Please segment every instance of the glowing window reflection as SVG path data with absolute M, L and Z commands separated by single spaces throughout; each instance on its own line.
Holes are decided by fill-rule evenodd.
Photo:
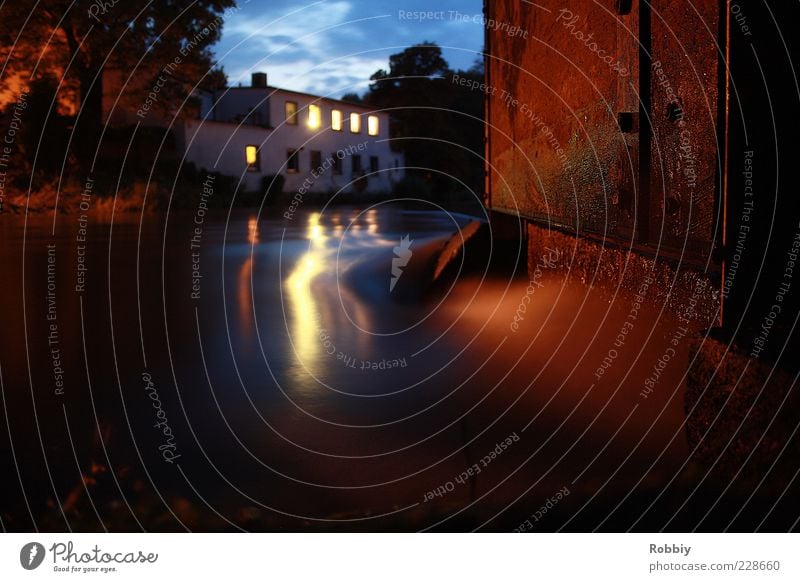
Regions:
M 248 220 L 248 241 L 252 244 L 257 244 L 259 241 L 259 233 L 258 220 L 254 217 L 250 217 Z
M 320 223 L 321 213 L 313 213 L 308 216 L 307 237 L 310 242 L 310 249 L 298 262 L 295 268 L 286 281 L 286 287 L 292 314 L 291 336 L 294 347 L 300 361 L 304 365 L 317 355 L 320 349 L 318 330 L 318 306 L 310 288 L 314 278 L 328 269 L 328 254 L 325 243 L 327 239 L 323 227 Z

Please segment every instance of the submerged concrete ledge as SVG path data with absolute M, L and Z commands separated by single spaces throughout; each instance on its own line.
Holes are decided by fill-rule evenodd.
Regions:
M 570 279 L 590 286 L 608 295 L 609 299 L 620 294 L 624 297 L 636 296 L 646 279 L 652 279 L 643 298 L 649 306 L 660 308 L 666 304 L 666 309 L 672 313 L 681 313 L 687 303 L 695 299 L 694 314 L 697 328 L 702 329 L 714 326 L 719 310 L 721 295 L 716 274 L 704 272 L 693 264 L 683 263 L 671 256 L 658 259 L 599 240 L 595 240 L 529 223 L 527 228 L 528 242 L 528 271 L 532 272 L 538 258 L 547 248 L 558 250 L 565 258 L 559 267 L 568 273 Z
M 685 397 L 687 421 L 687 436 L 693 451 L 694 460 L 711 469 L 711 476 L 727 481 L 735 479 L 741 474 L 764 476 L 764 486 L 779 495 L 795 476 L 793 467 L 800 456 L 800 440 L 797 435 L 796 412 L 800 406 L 796 376 L 770 363 L 751 358 L 736 347 L 712 338 L 695 338 L 690 345 L 690 360 Z

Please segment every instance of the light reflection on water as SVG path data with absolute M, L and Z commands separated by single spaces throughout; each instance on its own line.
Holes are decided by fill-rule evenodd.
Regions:
M 298 365 L 313 376 L 323 372 L 337 355 L 366 358 L 371 356 L 369 331 L 376 327 L 372 317 L 376 308 L 355 292 L 350 283 L 352 277 L 360 278 L 362 284 L 365 278 L 375 276 L 379 279 L 381 269 L 387 282 L 391 269 L 392 247 L 397 244 L 394 233 L 380 231 L 379 224 L 380 212 L 374 208 L 365 212 L 349 211 L 344 215 L 334 209 L 325 219 L 319 212 L 308 213 L 306 222 L 303 251 L 294 258 L 288 245 L 282 245 L 280 252 L 282 261 L 294 261 L 294 265 L 283 283 L 289 337 Z M 334 338 L 336 342 L 329 342 L 328 349 L 323 349 L 325 338 Z M 391 298 L 385 293 L 380 303 L 389 303 Z M 370 281 L 369 285 L 379 289 L 380 281 Z M 391 304 L 381 308 L 391 310 Z
M 546 471 L 592 425 L 591 441 L 572 451 L 540 488 L 546 496 L 582 470 L 618 430 L 639 393 L 634 373 L 627 394 L 607 406 L 610 391 L 586 391 L 609 338 L 592 339 L 608 305 L 594 297 L 585 307 L 586 289 L 556 280 L 548 283 L 529 305 L 522 333 L 510 338 L 508 327 L 528 283 L 501 275 L 482 280 L 462 278 L 440 304 L 426 297 L 425 267 L 457 227 L 446 214 L 383 207 L 368 210 L 341 208 L 297 214 L 293 221 L 251 214 L 207 220 L 202 247 L 202 300 L 189 302 L 190 265 L 186 243 L 192 216 L 144 224 L 115 225 L 113 241 L 107 241 L 108 225 L 92 224 L 95 244 L 89 248 L 89 290 L 83 298 L 87 351 L 84 355 L 79 303 L 70 290 L 75 237 L 70 220 L 59 223 L 59 318 L 68 382 L 66 405 L 80 458 L 94 458 L 94 421 L 86 402 L 94 402 L 104 423 L 114 427 L 110 443 L 121 463 L 136 467 L 139 450 L 129 450 L 133 438 L 160 487 L 177 495 L 190 495 L 159 458 L 149 403 L 141 398 L 142 346 L 147 350 L 147 364 L 183 452 L 183 470 L 211 501 L 234 508 L 246 503 L 215 475 L 201 449 L 222 473 L 254 497 L 302 515 L 327 516 L 343 512 L 383 512 L 419 502 L 423 493 L 462 472 L 465 464 L 540 414 L 539 420 L 520 446 L 493 466 L 499 477 L 511 473 L 547 438 L 543 459 L 526 466 L 512 489 L 515 495 Z M 50 222 L 29 225 L 27 285 L 28 335 L 34 363 L 48 362 L 42 276 Z M 682 420 L 678 398 L 658 418 L 665 428 L 650 431 L 659 410 L 638 413 L 604 454 L 618 460 L 629 454 L 623 444 L 637 443 L 646 432 L 653 450 L 663 450 Z M 61 402 L 40 402 L 41 420 L 54 433 L 44 440 L 68 461 L 73 453 L 64 448 Z M 28 370 L 21 344 L 6 341 L 3 353 L 17 356 L 3 362 L 6 385 L 27 387 Z M 394 295 L 389 287 L 393 249 L 405 235 L 412 235 L 414 255 Z M 18 285 L 3 289 L 10 337 L 25 337 Z M 17 258 L 21 248 L 18 237 L 3 249 L 10 281 L 22 280 Z M 35 365 L 30 372 L 34 394 L 49 396 L 51 380 L 47 366 Z M 53 466 L 57 488 L 74 487 L 74 467 L 65 461 Z M 10 416 L 29 417 L 25 389 L 9 396 Z M 405 360 L 403 368 L 363 369 L 363 364 Z M 19 443 L 38 443 L 37 435 L 17 426 Z M 96 392 L 88 395 L 83 360 L 87 360 Z M 46 472 L 29 469 L 40 483 L 48 483 Z M 302 487 L 276 473 L 319 485 Z M 573 359 L 590 346 L 592 351 L 582 364 Z M 564 337 L 577 313 L 582 323 Z M 451 501 L 465 504 L 467 488 Z M 370 488 L 365 485 L 393 481 L 392 486 Z M 137 253 L 149 258 L 134 268 Z M 328 334 L 334 353 L 320 336 Z

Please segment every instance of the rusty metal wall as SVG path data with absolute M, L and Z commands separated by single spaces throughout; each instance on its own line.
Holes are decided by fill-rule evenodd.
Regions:
M 719 68 L 718 43 L 720 29 L 718 0 L 663 0 L 640 4 L 637 0 L 575 1 L 539 0 L 534 4 L 512 0 L 492 0 L 485 3 L 486 18 L 519 26 L 528 33 L 526 38 L 508 36 L 503 26 L 487 32 L 487 50 L 489 167 L 487 204 L 491 209 L 574 230 L 668 250 L 701 260 L 713 248 L 717 187 L 717 136 Z M 639 91 L 643 82 L 650 90 Z
M 653 58 L 651 65 L 651 85 L 652 153 L 650 159 L 650 174 L 649 243 L 686 250 L 689 256 L 706 257 L 719 235 L 715 230 L 721 175 L 720 153 L 725 149 L 719 145 L 718 128 L 722 114 L 719 88 L 722 83 L 724 99 L 724 71 L 720 71 L 720 62 L 724 61 L 725 42 L 720 20 L 721 6 L 717 0 L 690 1 L 661 1 L 653 3 L 651 19 L 651 42 Z

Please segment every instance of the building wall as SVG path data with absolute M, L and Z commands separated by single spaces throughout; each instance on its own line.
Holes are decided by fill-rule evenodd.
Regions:
M 402 153 L 392 151 L 389 130 L 389 116 L 385 113 L 377 113 L 366 107 L 284 90 L 273 90 L 270 100 L 270 113 L 274 128 L 268 147 L 277 165 L 272 164 L 270 174 L 279 171 L 286 177 L 286 190 L 296 191 L 303 187 L 305 180 L 311 180 L 309 191 L 320 192 L 338 191 L 341 187 L 350 192 L 353 188 L 352 181 L 358 177 L 358 173 L 353 174 L 353 155 L 361 156 L 362 175 L 370 175 L 370 157 L 378 156 L 378 173 L 367 178 L 366 189 L 373 192 L 390 191 L 393 184 L 402 178 L 404 161 Z M 312 176 L 312 151 L 319 151 L 323 162 L 342 156 L 342 175 L 336 175 L 328 168 L 319 179 Z M 285 165 L 289 148 L 299 150 L 299 172 L 295 174 L 287 173 Z M 313 103 L 321 109 L 321 124 L 319 128 L 311 128 L 308 124 L 308 109 Z M 287 101 L 296 102 L 298 107 L 297 122 L 294 126 L 286 122 L 285 105 Z M 342 131 L 333 131 L 331 124 L 331 116 L 334 109 L 341 111 L 343 116 Z M 368 118 L 371 114 L 379 118 L 378 134 L 373 136 L 368 135 Z M 361 125 L 358 133 L 350 132 L 350 113 L 360 114 Z
M 247 170 L 244 147 L 251 144 L 261 144 L 269 132 L 261 128 L 249 126 L 241 126 L 237 124 L 207 121 L 191 120 L 182 125 L 178 148 L 185 152 L 184 162 L 193 162 L 201 171 L 217 173 L 236 177 L 242 180 L 242 188 L 246 190 L 257 190 L 260 186 L 261 176 Z M 262 165 L 265 160 L 262 155 Z
M 331 108 L 341 108 L 347 115 L 351 112 L 367 112 L 364 108 L 349 107 L 338 102 L 318 101 L 322 111 L 322 126 L 317 129 L 308 128 L 306 107 L 316 100 L 311 96 L 276 91 L 269 96 L 270 114 L 274 127 L 268 128 L 233 123 L 195 120 L 185 123 L 181 140 L 186 152 L 186 160 L 205 170 L 240 177 L 244 188 L 253 191 L 260 190 L 263 176 L 282 174 L 285 179 L 284 191 L 331 192 L 341 191 L 349 192 L 360 187 L 369 192 L 388 192 L 403 176 L 403 157 L 401 153 L 392 151 L 388 133 L 388 115 L 379 113 L 379 135 L 368 136 L 366 115 L 359 134 L 351 133 L 346 122 L 342 131 L 330 130 Z M 284 101 L 288 98 L 299 103 L 298 124 L 292 125 L 285 124 Z M 249 145 L 259 146 L 259 171 L 248 171 L 245 156 L 245 148 Z M 297 151 L 298 171 L 293 173 L 287 166 L 289 149 Z M 318 151 L 323 170 L 319 172 L 312 168 L 312 154 Z M 342 175 L 334 174 L 332 164 L 336 158 L 341 158 Z M 361 156 L 362 173 L 354 172 L 353 156 Z M 371 174 L 371 159 L 375 155 L 378 159 L 378 173 Z M 365 176 L 359 185 L 354 185 L 353 180 Z
M 270 111 L 270 97 L 271 91 L 267 88 L 233 88 L 218 92 L 213 101 L 213 108 L 209 108 L 210 102 L 204 100 L 201 112 L 201 118 L 220 121 L 242 121 L 246 124 L 270 126 L 271 122 Z
M 676 252 L 699 263 L 709 256 L 715 241 L 715 214 L 718 198 L 717 148 L 719 63 L 716 44 L 719 40 L 719 2 L 715 0 L 686 1 L 658 0 L 648 3 L 632 2 L 543 1 L 532 4 L 509 0 L 498 0 L 484 3 L 488 18 L 520 27 L 529 34 L 509 36 L 503 27 L 490 27 L 486 35 L 489 58 L 487 62 L 490 173 L 487 200 L 490 208 L 565 229 Z M 620 14 L 617 7 L 628 4 L 631 8 Z

